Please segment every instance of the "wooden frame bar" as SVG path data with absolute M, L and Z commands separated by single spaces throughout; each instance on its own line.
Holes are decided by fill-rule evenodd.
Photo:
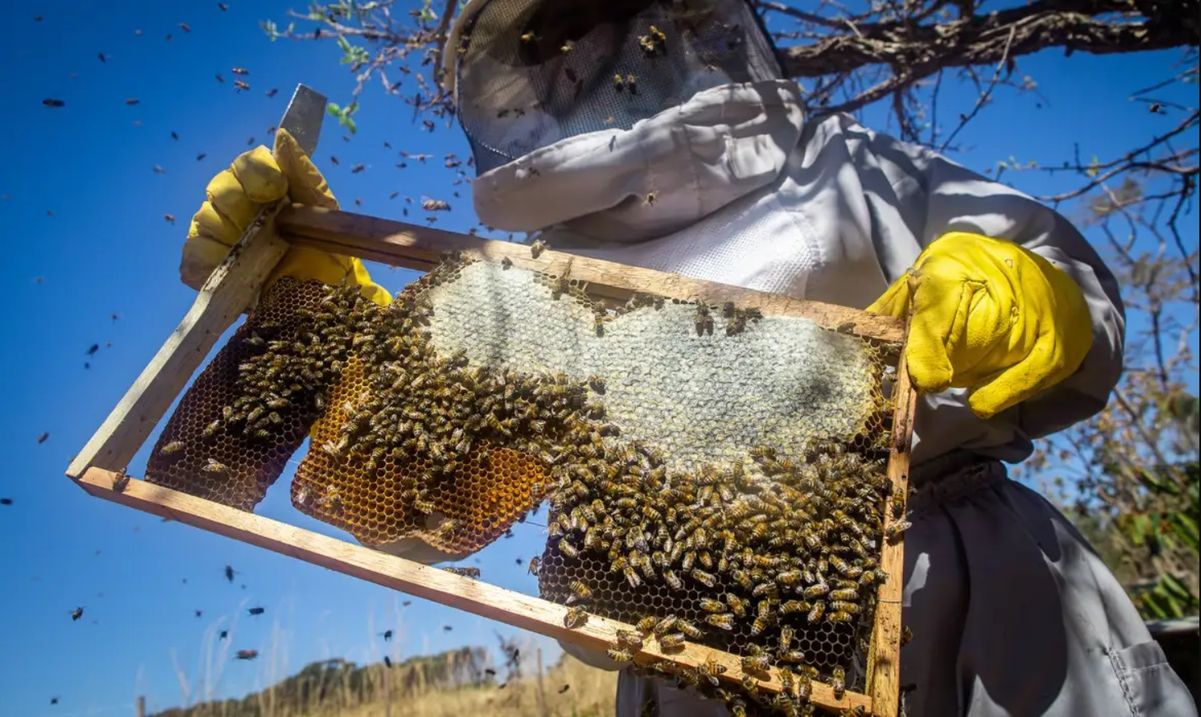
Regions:
M 894 318 L 869 314 L 852 308 L 738 287 L 546 249 L 536 258 L 532 257 L 529 245 L 491 240 L 369 216 L 302 205 L 283 207 L 275 221 L 281 235 L 297 244 L 423 271 L 431 270 L 446 252 L 459 251 L 472 258 L 497 262 L 507 257 L 516 266 L 557 276 L 566 273 L 572 279 L 588 283 L 590 294 L 623 302 L 636 292 L 653 292 L 676 298 L 702 298 L 716 305 L 731 301 L 741 307 L 760 309 L 764 315 L 787 315 L 807 318 L 823 326 L 870 339 L 898 343 L 903 339 L 904 323 Z
M 758 308 L 766 315 L 802 316 L 828 328 L 895 345 L 904 339 L 904 324 L 895 319 L 870 315 L 853 309 L 729 286 L 553 251 L 532 258 L 529 246 L 490 240 L 344 212 L 294 205 L 265 211 L 203 287 L 187 315 L 66 471 L 89 494 L 288 555 L 326 568 L 601 652 L 614 641 L 616 630 L 632 627 L 593 614 L 583 626 L 571 630 L 562 625 L 566 607 L 289 525 L 127 476 L 124 470 L 219 337 L 247 307 L 291 242 L 410 268 L 428 270 L 448 251 L 461 251 L 474 258 L 497 261 L 507 258 L 516 266 L 588 282 L 589 293 L 619 301 L 639 292 Z M 812 702 L 831 709 L 861 708 L 869 714 L 897 715 L 903 548 L 899 542 L 883 547 L 881 565 L 888 577 L 879 590 L 871 653 L 873 663 L 866 693 L 848 691 L 837 699 L 829 685 L 813 683 Z M 894 415 L 892 446 L 887 470 L 895 495 L 905 496 L 915 396 L 902 361 L 893 387 Z M 726 668 L 720 679 L 737 684 L 744 675 L 735 655 L 689 642 L 681 652 L 665 653 L 649 640 L 635 656 L 635 662 L 670 661 L 691 669 L 711 660 Z M 758 681 L 762 690 L 775 693 L 782 689 L 778 671 L 772 670 L 770 679 Z M 894 520 L 886 510 L 886 525 Z

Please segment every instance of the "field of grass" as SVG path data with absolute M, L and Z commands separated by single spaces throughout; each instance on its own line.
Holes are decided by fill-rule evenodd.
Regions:
M 446 717 L 468 715 L 475 717 L 515 717 L 520 714 L 538 717 L 596 717 L 613 714 L 617 673 L 594 669 L 566 655 L 555 665 L 547 667 L 540 676 L 533 664 L 524 665 L 520 675 L 505 679 L 506 668 L 493 675 L 486 667 L 487 655 L 483 648 L 466 648 L 430 657 L 418 657 L 390 666 L 379 663 L 360 667 L 342 660 L 316 663 L 262 691 L 238 700 L 217 701 L 162 711 L 152 717 Z

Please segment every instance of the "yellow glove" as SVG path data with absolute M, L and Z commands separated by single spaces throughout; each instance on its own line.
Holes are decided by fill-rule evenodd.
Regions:
M 184 247 L 180 270 L 183 282 L 198 290 L 237 241 L 263 205 L 288 196 L 293 202 L 336 209 L 338 205 L 323 176 L 287 131 L 279 129 L 276 136 L 274 153 L 261 146 L 239 155 L 229 168 L 217 174 L 206 187 L 207 198 L 192 220 Z M 339 285 L 345 280 L 362 287 L 363 295 L 381 305 L 390 303 L 391 295 L 372 281 L 360 259 L 304 247 L 294 247 L 287 252 L 266 282 L 285 275 L 301 279 L 315 279 L 330 285 Z
M 1042 257 L 1018 245 L 972 233 L 951 232 L 929 244 L 912 267 L 866 310 L 899 317 L 911 312 L 906 358 L 912 382 L 920 391 L 935 392 L 952 387 L 970 388 L 969 406 L 984 419 L 1021 402 L 1071 375 L 1079 366 L 1092 345 L 1091 321 L 1083 293 L 1073 279 Z

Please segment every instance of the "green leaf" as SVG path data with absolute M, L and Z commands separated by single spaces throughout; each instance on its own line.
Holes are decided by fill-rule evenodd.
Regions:
M 1164 590 L 1165 594 L 1173 595 L 1183 600 L 1190 600 L 1192 597 L 1187 587 L 1177 578 L 1171 574 L 1166 574 L 1161 577 L 1160 582 Z
M 1197 520 L 1193 516 L 1183 512 L 1176 512 L 1168 518 L 1168 522 L 1174 534 L 1195 554 L 1201 551 L 1201 537 L 1199 537 Z

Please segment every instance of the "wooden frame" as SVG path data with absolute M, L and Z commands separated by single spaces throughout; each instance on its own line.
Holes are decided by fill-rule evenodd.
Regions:
M 604 650 L 627 625 L 594 615 L 581 628 L 564 628 L 565 607 L 156 485 L 128 477 L 124 470 L 218 339 L 251 304 L 267 276 L 291 244 L 304 245 L 414 269 L 430 270 L 445 251 L 460 251 L 473 258 L 497 262 L 507 257 L 514 265 L 555 275 L 569 271 L 572 278 L 589 283 L 589 292 L 615 301 L 643 292 L 758 308 L 766 315 L 802 316 L 826 327 L 878 341 L 899 344 L 904 338 L 904 323 L 852 309 L 734 287 L 548 250 L 535 259 L 526 245 L 494 241 L 340 211 L 293 205 L 265 212 L 203 286 L 189 312 L 66 471 L 68 475 L 92 495 L 201 528 L 382 585 L 595 650 Z M 812 702 L 833 709 L 861 708 L 867 713 L 891 717 L 898 712 L 903 547 L 898 541 L 884 545 L 881 562 L 887 578 L 879 588 L 867 687 L 864 693 L 848 691 L 837 699 L 829 685 L 813 683 Z M 887 470 L 895 494 L 905 496 L 915 396 L 901 360 L 893 390 L 894 410 L 892 446 Z M 634 656 L 638 663 L 667 660 L 692 668 L 712 659 L 727 669 L 720 679 L 737 682 L 744 676 L 737 656 L 690 642 L 683 651 L 665 655 L 651 640 Z M 764 691 L 782 690 L 776 670 L 760 685 Z M 886 527 L 895 519 L 886 510 Z

